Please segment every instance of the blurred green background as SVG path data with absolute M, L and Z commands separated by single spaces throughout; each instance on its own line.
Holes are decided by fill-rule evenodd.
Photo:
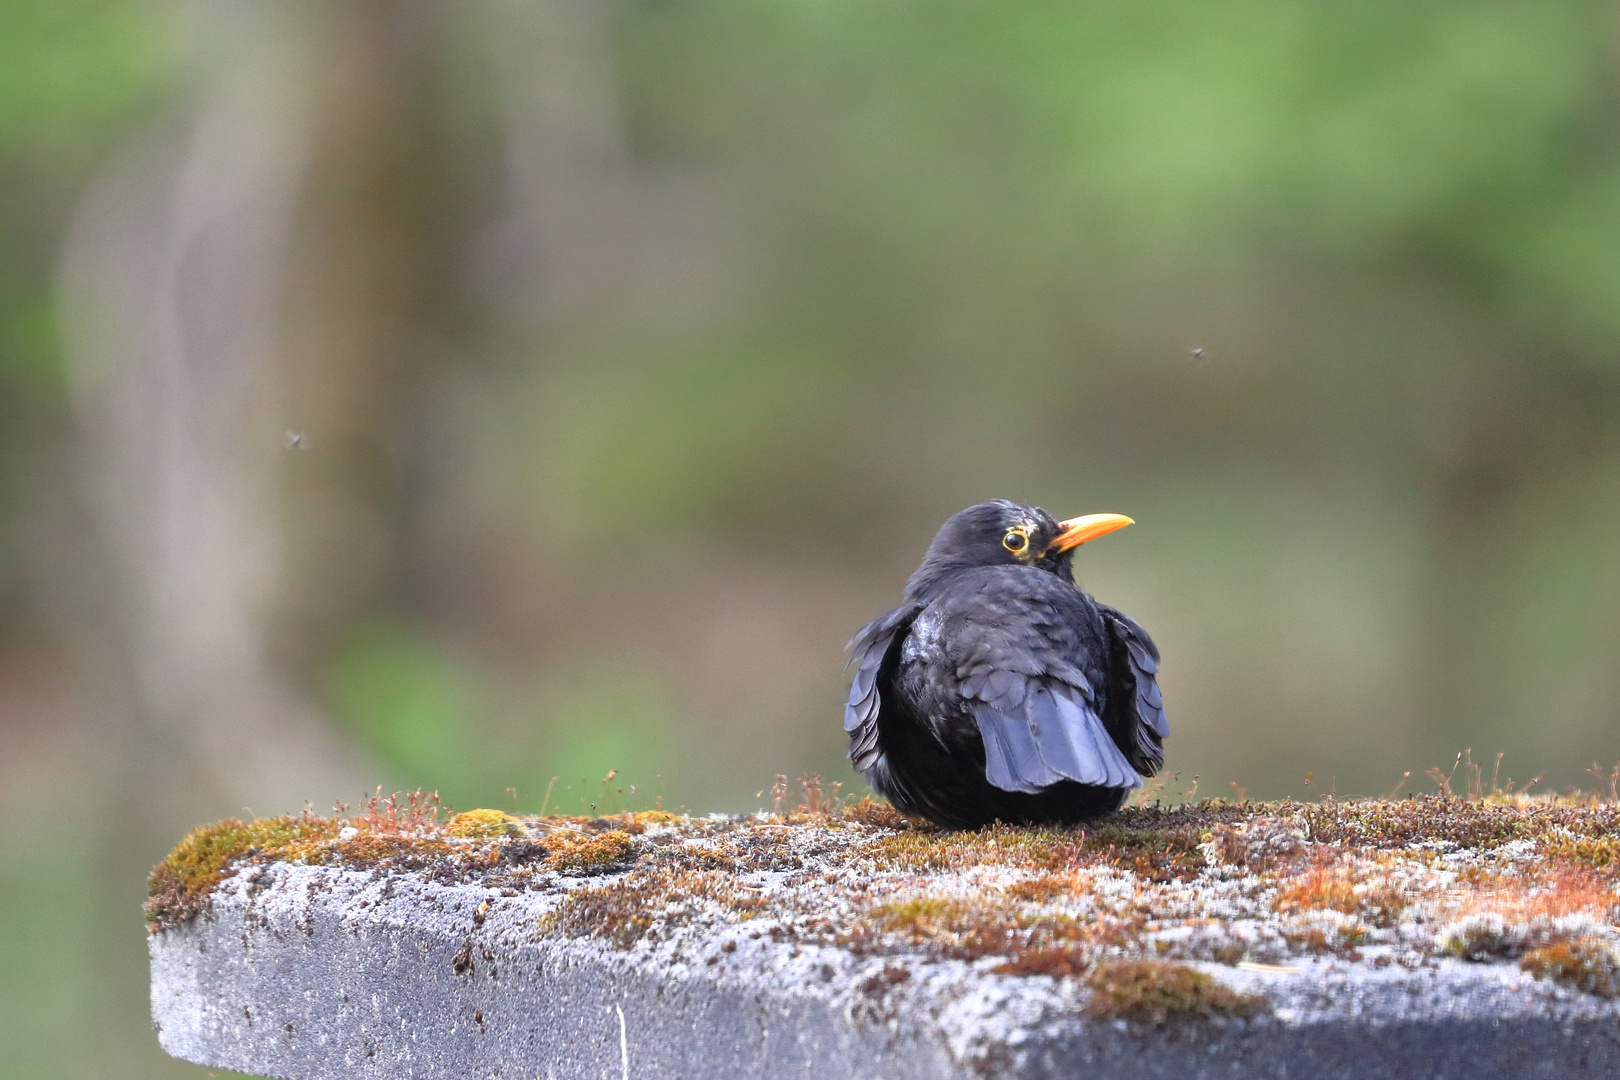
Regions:
M 1082 584 L 1147 624 L 1163 648 L 1173 791 L 1261 796 L 1384 793 L 1462 750 L 1561 788 L 1620 747 L 1620 12 L 1600 3 L 848 3 L 841 0 L 530 0 L 164 3 L 123 0 L 0 0 L 0 964 L 0 1076 L 201 1076 L 163 1057 L 146 1025 L 140 904 L 145 870 L 192 824 L 421 785 L 459 807 L 753 809 L 778 772 L 860 786 L 841 759 L 842 645 L 851 631 L 891 605 L 939 521 L 968 503 L 1005 496 L 1071 514 L 1126 512 L 1140 524 L 1081 553 Z

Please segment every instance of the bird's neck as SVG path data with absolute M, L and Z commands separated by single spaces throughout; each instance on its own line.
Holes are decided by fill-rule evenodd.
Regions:
M 937 594 L 942 586 L 950 579 L 963 572 L 978 568 L 980 564 L 946 558 L 926 560 L 913 574 L 908 581 L 905 592 L 905 602 L 916 602 Z
M 904 598 L 907 603 L 922 601 L 937 595 L 950 580 L 962 573 L 986 568 L 986 563 L 946 557 L 926 560 L 913 574 L 907 583 Z M 1054 566 L 1043 566 L 1039 568 L 1078 588 L 1074 580 L 1071 562 L 1066 553 Z

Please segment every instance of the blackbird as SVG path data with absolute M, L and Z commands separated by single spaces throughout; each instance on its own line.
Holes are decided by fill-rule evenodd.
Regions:
M 1102 513 L 1058 522 L 1042 509 L 999 500 L 969 507 L 944 522 L 906 588 L 902 605 L 861 629 L 850 642 L 855 673 L 845 713 L 849 759 L 870 785 L 903 812 L 951 828 L 976 828 L 994 821 L 1016 824 L 1072 824 L 1116 810 L 1141 778 L 1159 771 L 1168 727 L 1156 678 L 1158 650 L 1143 627 L 1115 609 L 1099 603 L 1073 584 L 1072 557 L 1079 544 L 1133 523 L 1129 517 Z

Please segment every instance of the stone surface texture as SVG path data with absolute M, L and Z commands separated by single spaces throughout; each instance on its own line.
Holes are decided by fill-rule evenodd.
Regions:
M 973 835 L 932 832 L 883 812 L 732 818 L 509 819 L 488 812 L 469 836 L 435 823 L 326 819 L 293 849 L 250 846 L 232 854 L 196 912 L 155 921 L 150 936 L 153 1024 L 169 1053 L 205 1065 L 272 1077 L 551 1078 L 555 1080 L 780 1077 L 920 1078 L 969 1077 L 1620 1077 L 1620 1008 L 1611 928 L 1620 903 L 1602 844 L 1613 815 L 1601 809 L 1448 802 L 1416 805 L 1437 837 L 1415 840 L 1402 804 L 1242 807 L 1225 804 L 1130 812 L 1081 834 L 998 828 Z

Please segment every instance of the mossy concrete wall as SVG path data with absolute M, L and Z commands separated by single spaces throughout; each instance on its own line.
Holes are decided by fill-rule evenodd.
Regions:
M 944 835 L 873 815 L 785 822 L 761 818 L 606 822 L 516 821 L 469 835 L 429 829 L 451 854 L 425 858 L 423 836 L 403 836 L 394 860 L 384 831 L 350 824 L 290 861 L 250 846 L 229 859 L 195 910 L 153 924 L 153 1021 L 168 1052 L 206 1065 L 273 1077 L 553 1078 L 1008 1077 L 1610 1077 L 1620 1075 L 1620 1008 L 1611 981 L 1609 864 L 1554 862 L 1501 821 L 1540 821 L 1555 846 L 1581 834 L 1566 816 L 1549 826 L 1533 808 L 1436 808 L 1481 838 L 1460 859 L 1458 841 L 1437 839 L 1394 860 L 1395 847 L 1344 844 L 1345 828 L 1392 828 L 1388 817 L 1305 818 L 1300 807 L 1143 811 L 1082 834 L 1016 830 Z M 1368 871 L 1352 885 L 1335 877 L 1349 858 Z M 1541 881 L 1513 894 L 1504 884 L 1522 869 Z M 1498 894 L 1496 909 L 1442 895 Z

